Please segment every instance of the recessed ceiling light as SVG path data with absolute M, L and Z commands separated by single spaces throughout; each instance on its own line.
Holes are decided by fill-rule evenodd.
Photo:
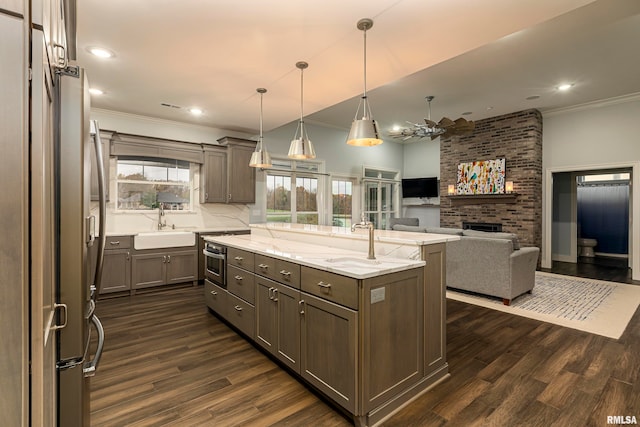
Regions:
M 540 96 L 538 95 L 531 95 L 533 96 L 529 96 L 524 99 L 528 100 L 535 100 L 540 98 Z
M 101 90 L 96 88 L 90 88 L 89 91 L 91 94 L 96 95 L 103 95 L 104 93 L 105 92 Z
M 194 115 L 198 116 L 202 114 L 203 114 L 203 110 L 199 108 L 195 107 L 193 107 L 189 109 L 189 112 Z
M 98 47 L 91 47 L 87 49 L 90 53 L 101 58 L 110 58 L 115 56 L 115 54 L 111 51 L 107 49 Z
M 461 113 L 461 115 L 470 115 L 474 113 L 472 112 L 469 111 Z
M 393 131 L 398 131 L 402 128 L 398 125 L 394 125 L 392 128 Z
M 574 84 L 562 84 L 557 87 L 558 90 L 563 91 L 569 90 L 573 85 Z

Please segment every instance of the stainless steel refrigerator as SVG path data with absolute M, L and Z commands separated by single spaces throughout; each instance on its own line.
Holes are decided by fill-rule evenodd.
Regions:
M 83 68 L 67 67 L 57 73 L 57 92 L 56 96 L 59 130 L 55 143 L 56 185 L 56 222 L 59 236 L 56 253 L 58 270 L 57 302 L 59 319 L 57 360 L 58 384 L 58 426 L 78 426 L 89 425 L 90 378 L 95 374 L 101 355 L 104 342 L 104 330 L 94 311 L 100 282 L 105 236 L 105 187 L 101 145 L 98 124 L 89 120 L 90 104 L 89 84 Z M 90 210 L 91 166 L 91 157 L 95 152 L 100 198 L 95 216 Z M 91 254 L 95 249 L 97 257 L 94 266 Z

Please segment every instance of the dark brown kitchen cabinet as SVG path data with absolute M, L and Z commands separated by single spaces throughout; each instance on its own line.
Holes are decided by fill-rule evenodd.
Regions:
M 207 145 L 203 146 L 204 156 L 204 163 L 202 167 L 201 176 L 200 203 L 255 203 L 255 169 L 249 166 L 250 157 L 255 148 L 255 141 L 229 137 L 225 137 L 218 140 L 220 146 Z
M 256 334 L 255 341 L 282 362 L 296 372 L 300 373 L 300 291 L 285 285 L 260 276 L 256 274 L 256 302 L 255 306 L 256 314 Z
M 157 286 L 187 282 L 192 282 L 197 283 L 197 252 L 195 247 L 192 249 L 169 249 L 136 251 L 132 258 L 132 290 Z

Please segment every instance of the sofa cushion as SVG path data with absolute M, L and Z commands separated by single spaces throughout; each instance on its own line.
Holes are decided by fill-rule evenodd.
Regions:
M 463 231 L 464 230 L 455 228 L 435 227 L 427 227 L 426 230 L 427 233 L 444 234 L 453 235 L 457 235 L 461 236 L 463 235 Z
M 513 233 L 499 232 L 488 232 L 468 229 L 463 231 L 463 236 L 476 237 L 512 240 L 513 250 L 519 250 L 520 246 L 517 235 Z
M 413 226 L 398 224 L 397 224 L 393 226 L 393 230 L 396 231 L 402 231 L 421 232 L 426 232 L 426 231 L 425 227 Z

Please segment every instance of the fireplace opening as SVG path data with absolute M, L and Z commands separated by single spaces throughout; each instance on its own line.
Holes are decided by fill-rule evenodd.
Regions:
M 463 229 L 468 229 L 480 231 L 493 232 L 502 232 L 502 224 L 498 223 L 487 223 L 471 222 L 463 221 L 462 226 Z

